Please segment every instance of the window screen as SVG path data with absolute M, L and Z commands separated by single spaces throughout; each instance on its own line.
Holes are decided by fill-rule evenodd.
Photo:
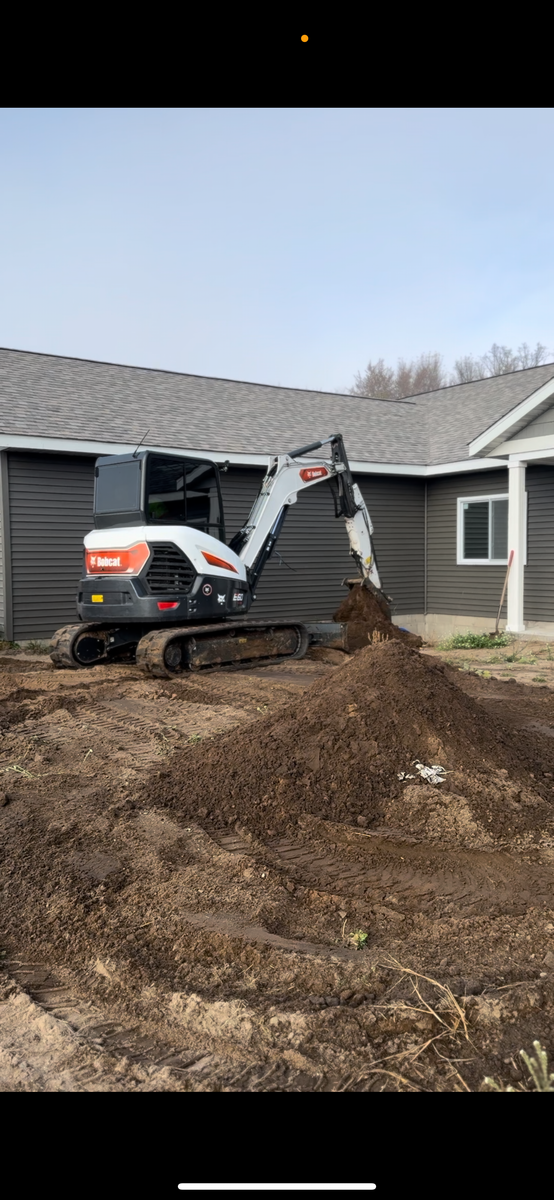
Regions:
M 463 556 L 467 559 L 489 559 L 489 501 L 464 504 L 464 521 Z
M 462 502 L 462 560 L 501 562 L 507 561 L 508 551 L 508 497 L 496 499 L 483 499 Z
M 491 532 L 491 558 L 494 560 L 502 560 L 507 559 L 508 553 L 508 499 L 491 501 L 491 523 L 492 527 Z

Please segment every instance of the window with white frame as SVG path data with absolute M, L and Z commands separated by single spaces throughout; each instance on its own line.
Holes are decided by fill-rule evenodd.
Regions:
M 457 563 L 504 565 L 508 562 L 508 494 L 493 495 L 462 498 L 458 498 L 458 534 Z

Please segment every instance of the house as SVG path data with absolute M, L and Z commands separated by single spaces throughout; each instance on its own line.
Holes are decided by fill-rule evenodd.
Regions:
M 371 513 L 378 564 L 385 590 L 393 597 L 393 620 L 431 638 L 464 629 L 487 630 L 496 616 L 510 550 L 514 551 L 504 616 L 510 631 L 554 634 L 554 363 L 444 389 L 396 402 L 264 385 L 5 349 L 0 351 L 0 625 L 9 640 L 47 639 L 61 625 L 75 621 L 75 593 L 82 566 L 82 538 L 91 527 L 95 457 L 132 450 L 142 438 L 146 447 L 209 456 L 223 467 L 221 479 L 228 540 L 248 515 L 270 457 L 338 431 L 343 434 L 352 469 Z M 337 521 L 327 484 L 306 490 L 290 510 L 278 546 L 257 590 L 256 615 L 329 620 L 344 595 L 340 583 L 353 570 L 342 520 Z

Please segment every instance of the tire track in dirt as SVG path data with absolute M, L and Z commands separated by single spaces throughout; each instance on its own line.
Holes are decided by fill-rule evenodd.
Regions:
M 357 848 L 352 847 L 352 839 L 357 837 L 349 828 L 332 827 L 327 831 L 318 826 L 311 836 L 273 838 L 262 844 L 245 830 L 240 833 L 214 828 L 206 830 L 219 847 L 238 853 L 251 853 L 255 845 L 270 858 L 274 867 L 283 869 L 294 882 L 312 889 L 354 897 L 365 895 L 368 900 L 384 889 L 394 893 L 399 902 L 398 913 L 407 900 L 409 911 L 443 902 L 453 902 L 460 913 L 467 911 L 476 912 L 476 906 L 488 912 L 492 903 L 499 905 L 512 904 L 516 893 L 519 903 L 554 904 L 554 867 L 547 852 L 534 863 L 519 861 L 514 855 L 497 850 L 472 850 L 417 843 L 412 839 L 374 833 L 359 833 Z M 338 844 L 342 837 L 348 841 L 341 854 Z
M 63 1068 L 70 1067 L 76 1084 L 69 1090 L 91 1090 L 86 1084 L 94 1081 L 93 1090 L 129 1090 L 129 1083 L 139 1085 L 137 1090 L 179 1090 L 184 1078 L 191 1073 L 199 1077 L 208 1067 L 212 1069 L 223 1061 L 207 1049 L 198 1048 L 187 1052 L 143 1031 L 142 1023 L 131 1025 L 117 1012 L 100 1008 L 83 997 L 81 989 L 74 982 L 59 983 L 60 975 L 55 969 L 35 964 L 13 965 L 10 979 L 3 981 L 4 992 L 27 997 L 30 1005 L 20 1004 L 29 1019 L 36 1025 L 42 1011 L 51 1019 L 41 1026 L 49 1034 L 54 1054 L 60 1041 L 61 1057 L 69 1060 Z M 71 1065 L 71 1058 L 75 1051 L 87 1049 L 95 1054 L 95 1063 L 85 1060 L 76 1072 Z M 109 979 L 110 970 L 98 961 L 95 970 Z M 0 1038 L 6 1047 L 6 1021 L 0 1020 Z M 114 1088 L 114 1065 L 116 1084 L 119 1076 L 120 1086 Z M 90 1065 L 96 1066 L 89 1080 Z M 37 1090 L 35 1077 L 32 1090 Z
M 159 758 L 161 738 L 166 743 L 180 744 L 182 737 L 199 738 L 228 730 L 253 718 L 239 709 L 223 704 L 214 709 L 208 705 L 176 703 L 156 706 L 156 715 L 151 714 L 152 704 L 131 699 L 121 699 L 97 703 L 94 707 L 81 707 L 75 717 L 63 707 L 45 717 L 22 721 L 14 728 L 18 735 L 43 744 L 51 743 L 67 749 L 74 743 L 78 746 L 83 742 L 108 743 L 106 750 L 110 753 L 110 742 L 118 751 L 128 751 L 141 766 L 146 767 Z
M 205 1038 L 205 1047 L 186 1050 L 143 1031 L 143 1024 L 131 1025 L 119 1014 L 86 1002 L 76 985 L 55 983 L 59 976 L 45 965 L 12 963 L 11 975 L 0 982 L 2 1006 L 0 1013 L 0 1086 L 3 1091 L 208 1091 L 319 1091 L 368 1090 L 372 1083 L 372 1076 L 356 1070 L 329 1072 L 307 1063 L 302 1067 L 277 1059 L 274 1051 L 256 1061 L 240 1056 L 240 1045 L 231 1046 L 231 1055 L 211 1050 L 209 1036 Z M 203 1004 L 198 996 L 199 1008 L 218 1007 Z
M 183 908 L 182 915 L 184 920 L 197 928 L 219 933 L 233 939 L 239 938 L 246 942 L 270 946 L 275 949 L 347 962 L 358 962 L 358 952 L 339 946 L 324 945 L 300 939 L 287 938 L 271 933 L 262 926 L 246 922 L 237 914 L 228 911 L 224 914 L 195 912 Z
M 369 834 L 363 836 L 370 844 L 357 852 L 357 863 L 349 862 L 323 844 L 316 848 L 312 840 L 291 838 L 276 839 L 269 844 L 293 877 L 311 885 L 323 886 L 330 891 L 356 895 L 372 893 L 384 886 L 398 897 L 399 901 L 409 900 L 411 909 L 418 907 L 419 902 L 448 901 L 455 904 L 459 912 L 482 904 L 488 911 L 492 899 L 497 905 L 512 901 L 516 891 L 519 902 L 550 903 L 554 902 L 554 872 L 551 866 L 539 862 L 535 865 L 514 862 L 514 856 L 495 851 L 464 850 L 457 848 L 417 845 L 403 840 Z

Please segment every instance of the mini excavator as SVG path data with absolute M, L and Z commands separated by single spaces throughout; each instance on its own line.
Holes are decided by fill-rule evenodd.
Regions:
M 260 666 L 303 657 L 313 638 L 308 625 L 292 620 L 263 620 L 249 617 L 261 574 L 276 545 L 288 511 L 300 491 L 327 481 L 333 493 L 336 517 L 344 518 L 352 556 L 362 582 L 373 592 L 386 615 L 390 618 L 389 598 L 383 594 L 372 542 L 373 526 L 363 497 L 352 477 L 342 436 L 337 434 L 270 459 L 268 469 L 246 523 L 226 544 L 219 467 L 209 459 L 139 448 L 133 453 L 98 458 L 95 468 L 94 529 L 84 538 L 84 567 L 77 598 L 78 623 L 59 629 L 52 639 L 51 659 L 60 668 L 87 667 L 130 658 L 147 674 L 167 678 L 184 671 L 213 666 Z M 326 457 L 312 457 L 315 451 L 329 446 Z

